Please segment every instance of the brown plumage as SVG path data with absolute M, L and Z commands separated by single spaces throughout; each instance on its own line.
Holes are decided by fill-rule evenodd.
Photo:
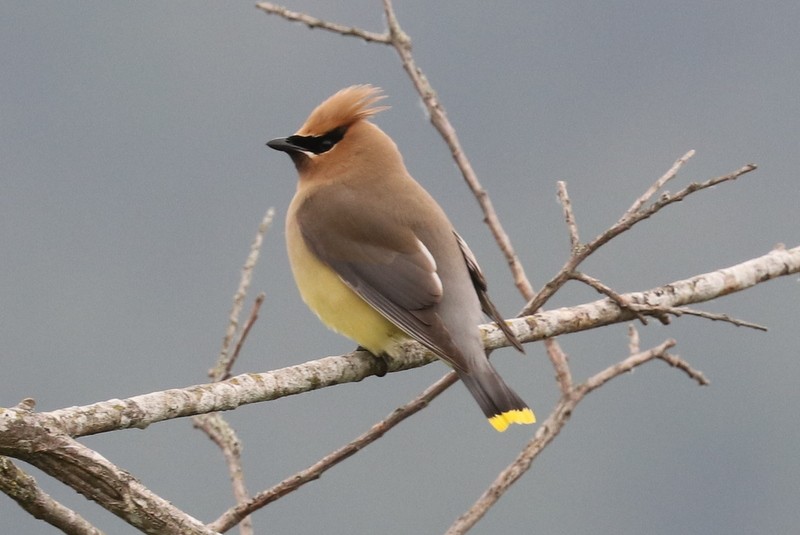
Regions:
M 287 214 L 287 247 L 295 279 L 304 300 L 329 327 L 353 339 L 374 354 L 393 354 L 397 342 L 410 335 L 454 368 L 493 425 L 502 432 L 510 423 L 534 423 L 533 412 L 502 380 L 485 355 L 478 328 L 484 311 L 494 319 L 518 349 L 523 349 L 488 298 L 485 279 L 465 242 L 457 235 L 445 214 L 432 197 L 408 174 L 395 143 L 367 118 L 386 108 L 374 105 L 383 98 L 376 87 L 361 85 L 341 90 L 316 108 L 295 135 L 270 141 L 268 146 L 289 153 L 299 173 L 298 189 Z

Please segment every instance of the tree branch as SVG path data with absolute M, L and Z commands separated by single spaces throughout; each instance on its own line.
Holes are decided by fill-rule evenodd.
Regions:
M 321 29 L 346 36 L 351 36 L 363 39 L 368 42 L 375 42 L 385 44 L 390 44 L 389 34 L 380 34 L 353 27 L 326 21 L 303 13 L 291 11 L 284 7 L 268 2 L 261 2 L 256 4 L 256 7 L 266 13 L 277 15 L 291 21 L 303 23 L 311 29 Z
M 5 418 L 0 421 L 0 433 L 21 433 L 26 445 L 14 454 L 18 457 L 72 488 L 145 533 L 156 535 L 167 533 L 179 533 L 183 535 L 215 535 L 208 529 L 200 522 L 150 491 L 130 474 L 114 465 L 98 453 L 82 445 L 50 425 L 47 419 L 40 420 L 20 419 L 12 422 Z M 5 411 L 23 413 L 19 408 Z
M 103 533 L 78 514 L 55 500 L 39 487 L 34 478 L 13 464 L 9 458 L 0 455 L 0 490 L 17 502 L 19 506 L 35 518 L 42 520 L 59 529 L 67 535 L 103 535 Z
M 646 291 L 620 294 L 627 302 L 645 307 L 677 307 L 707 301 L 749 288 L 762 282 L 800 271 L 800 246 L 791 249 L 777 248 L 764 255 L 730 267 L 699 275 Z M 509 325 L 521 341 L 528 342 L 547 337 L 581 331 L 635 319 L 634 312 L 621 308 L 613 299 L 605 299 L 595 302 L 552 310 L 507 321 Z M 485 331 L 488 347 L 495 347 L 502 342 L 502 331 L 490 325 Z
M 367 352 L 355 352 L 345 355 L 328 357 L 269 372 L 242 374 L 225 381 L 151 393 L 122 400 L 111 400 L 90 405 L 34 414 L 12 409 L 0 409 L 0 454 L 15 457 L 30 451 L 33 445 L 24 439 L 25 426 L 49 425 L 75 437 L 134 427 L 143 428 L 156 422 L 215 411 L 230 410 L 244 404 L 266 401 L 339 384 L 359 381 L 371 375 L 380 375 L 388 370 Z M 746 289 L 771 279 L 800 272 L 800 246 L 790 249 L 776 249 L 762 256 L 731 267 L 700 275 L 642 292 L 623 294 L 624 298 L 636 304 L 672 307 L 706 301 Z M 590 303 L 543 312 L 530 316 L 508 320 L 508 325 L 524 343 L 631 320 L 634 316 L 632 312 L 622 309 L 610 298 Z M 409 341 L 403 344 L 404 357 L 393 360 L 388 371 L 392 372 L 419 367 L 436 359 L 418 343 Z M 508 340 L 494 324 L 481 325 L 487 350 L 508 346 Z

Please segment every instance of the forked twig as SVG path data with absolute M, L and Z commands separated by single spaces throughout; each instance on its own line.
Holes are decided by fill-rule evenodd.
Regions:
M 640 202 L 646 195 L 641 196 L 630 208 L 639 208 L 634 211 L 629 210 L 611 227 L 596 237 L 590 242 L 579 247 L 554 277 L 544 285 L 534 298 L 529 301 L 519 314 L 520 316 L 530 314 L 542 307 L 558 289 L 566 283 L 580 264 L 600 247 L 615 237 L 631 228 L 636 224 L 652 216 L 668 205 L 684 200 L 688 195 L 714 186 L 726 182 L 735 180 L 741 176 L 756 169 L 755 164 L 748 164 L 729 174 L 707 180 L 701 183 L 691 183 L 683 189 L 674 194 L 665 193 L 656 201 L 645 207 L 641 207 Z M 647 192 L 654 191 L 655 185 L 664 182 L 666 177 L 671 178 L 684 161 L 694 152 L 690 151 L 675 163 L 669 172 L 660 178 Z
M 232 355 L 230 359 L 226 359 L 224 373 L 219 380 L 225 380 L 231 377 L 231 368 L 234 362 L 237 360 L 246 339 L 252 327 L 255 323 L 257 321 L 260 309 L 265 299 L 265 294 L 262 292 L 256 296 L 247 321 L 242 329 Z

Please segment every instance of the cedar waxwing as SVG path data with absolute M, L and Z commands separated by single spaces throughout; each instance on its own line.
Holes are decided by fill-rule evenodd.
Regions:
M 398 341 L 411 337 L 421 343 L 454 369 L 495 429 L 503 432 L 511 423 L 528 424 L 536 422 L 533 412 L 504 382 L 486 356 L 478 327 L 486 311 L 519 350 L 523 349 L 487 296 L 486 283 L 474 257 L 435 200 L 411 177 L 393 140 L 367 119 L 386 108 L 373 105 L 383 98 L 379 89 L 366 84 L 343 89 L 318 106 L 294 135 L 268 141 L 270 147 L 289 154 L 299 174 L 298 188 L 287 213 L 286 236 L 288 253 L 295 280 L 304 301 L 328 327 L 352 339 L 375 355 L 393 355 Z

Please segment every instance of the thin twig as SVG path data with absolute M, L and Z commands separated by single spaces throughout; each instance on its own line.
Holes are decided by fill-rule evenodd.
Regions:
M 631 217 L 639 211 L 641 207 L 651 199 L 667 182 L 675 177 L 680 169 L 689 159 L 695 155 L 695 150 L 690 150 L 676 161 L 670 169 L 644 192 L 632 205 L 624 214 L 623 218 Z
M 393 411 L 389 416 L 372 426 L 369 430 L 352 441 L 327 455 L 309 467 L 296 473 L 273 487 L 257 494 L 249 502 L 234 506 L 206 527 L 219 532 L 225 532 L 238 523 L 240 519 L 310 482 L 319 478 L 323 473 L 373 442 L 404 420 L 424 408 L 437 396 L 458 380 L 455 372 L 449 372 L 411 401 Z
M 729 323 L 738 327 L 745 327 L 765 332 L 769 329 L 765 326 L 744 320 L 732 317 L 726 314 L 715 313 L 693 309 L 688 307 L 652 306 L 647 304 L 633 303 L 628 303 L 627 308 L 640 314 L 652 315 L 661 319 L 670 314 L 679 317 L 683 315 L 689 315 L 711 320 Z M 665 324 L 669 322 L 662 319 Z
M 562 205 L 563 212 L 566 224 L 569 232 L 571 249 L 573 253 L 577 251 L 581 245 L 579 235 L 578 229 L 570 198 L 569 197 L 565 181 L 558 181 L 557 184 L 558 189 L 557 194 L 559 200 Z
M 766 332 L 769 329 L 765 326 L 732 317 L 726 314 L 713 313 L 694 309 L 686 307 L 663 307 L 664 312 L 670 313 L 679 316 L 683 314 L 691 315 L 717 321 L 727 322 L 739 327 L 745 327 Z M 642 310 L 646 308 L 644 306 L 640 306 Z
M 249 333 L 253 325 L 257 321 L 260 309 L 265 299 L 265 293 L 259 293 L 254 301 L 250 314 L 241 332 L 232 355 L 232 358 L 227 359 L 225 372 L 219 380 L 225 380 L 231 377 L 231 368 L 230 368 L 237 359 Z
M 551 338 L 544 342 L 552 341 L 547 347 L 547 354 L 556 373 L 555 377 L 561 391 L 562 395 L 569 393 L 573 386 L 573 381 L 571 371 L 568 362 L 568 357 L 559 344 L 555 343 L 555 339 Z
M 638 331 L 633 323 L 628 325 L 629 352 L 631 356 L 632 355 L 640 352 L 640 339 Z
M 683 371 L 692 379 L 696 381 L 701 386 L 705 386 L 710 385 L 710 382 L 701 371 L 694 369 L 689 363 L 677 356 L 665 352 L 664 354 L 657 355 L 657 358 L 664 361 L 670 365 Z
M 710 188 L 725 182 L 733 181 L 741 176 L 757 169 L 756 164 L 748 164 L 729 174 L 709 179 L 701 183 L 691 183 L 681 190 L 674 194 L 666 193 L 662 194 L 658 200 L 643 210 L 640 210 L 640 217 L 636 219 L 639 221 L 648 218 L 666 206 L 683 200 L 689 195 L 698 191 Z
M 234 429 L 222 416 L 218 411 L 208 414 L 200 415 L 193 417 L 194 426 L 204 432 L 219 448 L 223 455 L 228 471 L 236 504 L 246 504 L 251 498 L 246 487 L 241 459 L 241 443 Z M 245 516 L 239 519 L 240 535 L 252 535 L 254 530 L 251 516 Z
M 327 21 L 302 13 L 291 11 L 285 7 L 267 2 L 259 2 L 256 7 L 269 14 L 277 15 L 291 21 L 300 22 L 312 29 L 321 29 L 347 36 L 351 36 L 360 38 L 368 42 L 373 42 L 385 44 L 390 44 L 389 34 L 385 33 L 381 34 L 360 29 L 355 27 L 343 25 Z
M 640 322 L 644 325 L 648 324 L 647 320 L 641 312 L 625 297 L 619 294 L 607 286 L 597 279 L 581 272 L 575 271 L 570 274 L 570 278 L 584 283 L 593 288 L 600 293 L 607 296 L 613 301 L 622 309 L 631 311 Z

